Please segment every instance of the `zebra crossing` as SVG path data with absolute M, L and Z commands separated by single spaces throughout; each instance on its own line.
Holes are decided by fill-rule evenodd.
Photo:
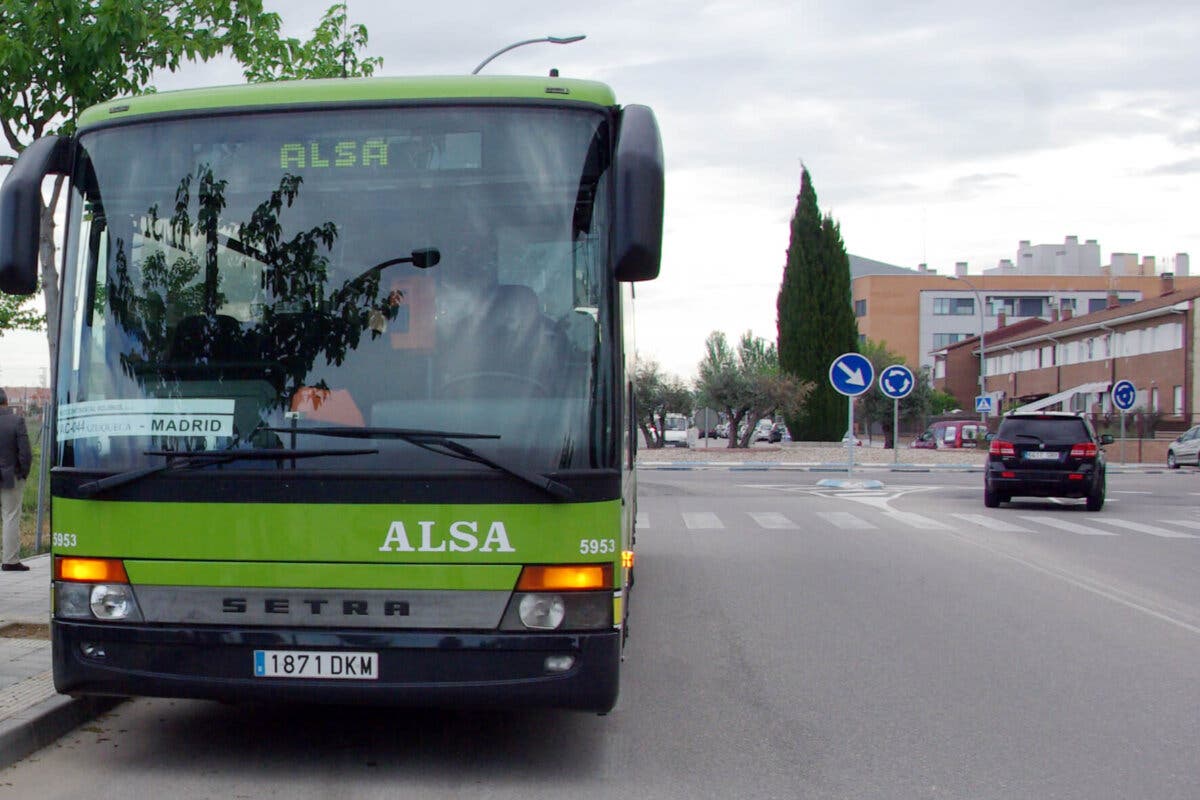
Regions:
M 730 530 L 792 531 L 830 529 L 853 531 L 868 531 L 902 526 L 922 530 L 961 530 L 968 527 L 1017 534 L 1065 534 L 1094 537 L 1110 537 L 1128 535 L 1143 535 L 1163 539 L 1200 539 L 1200 519 L 1166 519 L 1137 522 L 1118 518 L 1110 514 L 1080 514 L 1071 519 L 1044 513 L 1004 513 L 1000 514 L 950 513 L 936 517 L 925 514 L 882 508 L 865 507 L 854 511 L 811 511 L 795 517 L 805 520 L 803 524 L 780 512 L 693 511 L 666 513 L 639 511 L 636 520 L 638 530 L 671 529 L 683 528 L 694 532 Z

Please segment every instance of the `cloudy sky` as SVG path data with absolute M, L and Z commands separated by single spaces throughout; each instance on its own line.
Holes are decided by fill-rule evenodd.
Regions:
M 638 351 L 685 380 L 693 376 L 708 333 L 721 329 L 734 341 L 745 331 L 775 340 L 775 306 L 802 163 L 811 171 L 822 210 L 838 219 L 849 252 L 906 267 L 924 262 L 945 273 L 964 260 L 974 274 L 1014 255 L 1018 240 L 1058 244 L 1068 235 L 1099 240 L 1105 264 L 1112 252 L 1135 252 L 1167 261 L 1178 251 L 1200 257 L 1200 11 L 1189 2 L 1078 0 L 991 3 L 933 0 L 898 4 L 879 0 L 715 2 L 669 0 L 598 3 L 451 0 L 422 4 L 350 0 L 350 17 L 370 30 L 369 54 L 384 57 L 384 75 L 468 73 L 490 53 L 516 40 L 584 33 L 588 39 L 568 46 L 532 45 L 506 53 L 488 66 L 486 73 L 541 74 L 556 66 L 564 76 L 602 80 L 613 87 L 620 102 L 650 105 L 660 119 L 667 162 L 666 236 L 661 278 L 638 287 Z M 266 0 L 283 17 L 288 34 L 306 38 L 330 0 Z M 240 81 L 236 66 L 210 63 L 159 80 L 162 89 Z M 0 381 L 8 383 L 15 355 L 0 342 Z

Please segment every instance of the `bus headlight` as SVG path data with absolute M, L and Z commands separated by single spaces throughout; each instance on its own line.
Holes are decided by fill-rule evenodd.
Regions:
M 528 630 L 541 631 L 595 631 L 613 628 L 613 592 L 563 592 L 559 593 L 537 592 L 528 593 L 516 592 L 511 599 L 500 626 L 501 630 L 512 631 Z
M 60 582 L 56 584 L 57 594 L 55 605 L 55 611 L 60 617 L 75 619 L 92 619 L 90 605 L 91 585 L 87 584 Z
M 562 597 L 558 595 L 540 594 L 526 594 L 521 599 L 518 607 L 520 620 L 525 627 L 540 630 L 553 630 L 558 628 L 562 623 L 565 617 L 565 604 Z
M 109 621 L 139 619 L 141 615 L 131 586 L 124 584 L 97 584 L 92 587 L 90 594 L 90 607 L 91 611 L 97 619 Z

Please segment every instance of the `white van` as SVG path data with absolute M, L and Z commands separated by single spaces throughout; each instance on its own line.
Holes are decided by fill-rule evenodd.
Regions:
M 674 413 L 669 413 L 665 416 L 664 425 L 664 445 L 688 448 L 689 444 L 688 439 L 688 419 L 685 415 Z

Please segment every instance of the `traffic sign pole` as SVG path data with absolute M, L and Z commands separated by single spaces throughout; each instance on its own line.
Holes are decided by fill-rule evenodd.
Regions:
M 893 464 L 898 463 L 898 417 L 899 399 L 894 399 L 893 426 Z
M 852 475 L 854 460 L 853 449 L 855 445 L 854 428 L 854 400 L 869 389 L 874 380 L 874 367 L 867 358 L 855 352 L 849 352 L 837 357 L 831 364 L 829 370 L 829 380 L 834 389 L 848 398 L 848 417 L 849 425 L 845 440 L 849 449 L 847 458 L 848 474 Z
M 1121 412 L 1121 455 L 1120 462 L 1123 467 L 1125 465 L 1126 427 L 1126 413 L 1123 409 Z
M 1131 409 L 1136 401 L 1137 389 L 1130 380 L 1120 380 L 1113 385 L 1111 395 L 1112 402 L 1121 411 L 1121 464 L 1125 465 L 1126 412 Z
M 854 449 L 855 445 L 854 426 L 854 410 L 855 396 L 848 396 L 848 405 L 849 409 L 848 413 L 849 425 L 846 440 L 848 464 L 848 477 L 852 477 L 854 464 Z
M 907 367 L 901 364 L 896 364 L 882 370 L 879 377 L 879 386 L 882 393 L 887 397 L 894 400 L 893 419 L 893 460 L 895 464 L 898 460 L 898 415 L 899 400 L 910 394 L 914 387 L 914 377 L 912 371 Z

